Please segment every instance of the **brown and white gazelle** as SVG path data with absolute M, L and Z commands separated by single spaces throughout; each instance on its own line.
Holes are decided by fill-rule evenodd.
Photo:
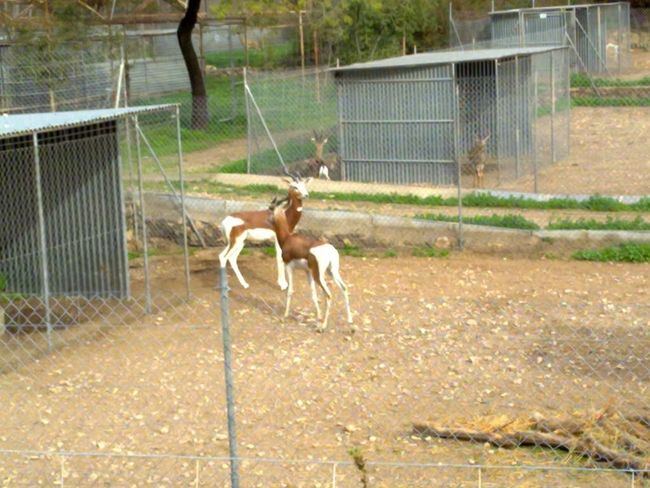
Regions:
M 277 282 L 281 289 L 285 290 L 288 286 L 281 254 L 281 249 L 272 223 L 274 204 L 270 208 L 258 211 L 237 212 L 225 217 L 221 223 L 221 229 L 226 242 L 226 246 L 219 256 L 220 266 L 225 267 L 229 262 L 240 283 L 245 289 L 250 287 L 238 269 L 237 259 L 247 241 L 258 242 L 273 240 L 275 245 L 278 274 Z M 287 173 L 292 179 L 285 179 L 289 186 L 287 199 L 289 203 L 285 210 L 284 207 L 277 207 L 286 212 L 286 222 L 292 232 L 301 217 L 303 209 L 303 198 L 308 197 L 307 185 L 313 178 L 302 179 L 299 174 L 293 175 Z
M 315 171 L 318 175 L 319 178 L 330 180 L 329 173 L 329 168 L 325 163 L 323 155 L 324 151 L 324 146 L 328 143 L 328 138 L 318 132 L 314 129 L 313 136 L 311 139 L 315 146 L 315 158 L 310 165 Z
M 326 310 L 320 330 L 325 330 L 329 316 L 332 296 L 325 279 L 326 272 L 330 273 L 335 283 L 343 292 L 348 323 L 352 323 L 352 318 L 347 287 L 340 275 L 340 257 L 337 249 L 326 241 L 312 238 L 308 236 L 292 232 L 285 213 L 281 207 L 277 207 L 273 213 L 273 223 L 277 238 L 282 250 L 281 254 L 285 267 L 288 284 L 285 311 L 285 317 L 288 317 L 293 289 L 293 269 L 302 269 L 306 271 L 311 290 L 311 295 L 316 309 L 317 319 L 321 320 L 321 314 L 316 287 L 317 282 L 326 295 Z

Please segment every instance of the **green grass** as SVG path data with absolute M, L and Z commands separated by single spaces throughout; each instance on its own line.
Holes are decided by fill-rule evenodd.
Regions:
M 356 257 L 364 257 L 365 255 L 364 251 L 357 246 L 351 244 L 345 243 L 342 249 L 340 249 L 340 253 L 345 256 Z
M 249 66 L 254 67 L 258 67 L 271 68 L 283 66 L 290 66 L 294 64 L 297 56 L 297 44 L 294 42 L 286 42 L 277 44 L 270 44 L 261 49 L 248 49 Z M 231 53 L 227 52 L 215 52 L 206 54 L 205 58 L 207 64 L 220 68 L 227 68 L 231 66 L 231 62 L 235 67 L 242 67 L 245 63 L 245 52 L 243 48 L 240 49 L 233 49 Z
M 571 75 L 571 87 L 591 87 L 592 83 L 598 87 L 627 87 L 646 86 L 650 86 L 650 77 L 643 77 L 639 79 L 631 80 L 612 79 L 604 78 L 592 78 L 591 81 L 587 75 L 580 73 L 575 73 Z
M 650 230 L 650 222 L 646 222 L 641 216 L 637 216 L 634 220 L 629 220 L 614 218 L 608 216 L 605 222 L 592 219 L 586 219 L 582 218 L 577 220 L 565 219 L 561 219 L 552 222 L 546 227 L 551 230 L 569 230 L 573 229 L 602 230 L 619 230 L 642 231 Z
M 443 258 L 449 256 L 449 250 L 445 249 L 439 249 L 432 246 L 421 246 L 415 247 L 412 251 L 412 255 L 416 257 L 437 258 Z
M 637 106 L 644 106 L 642 107 L 650 106 L 650 97 L 606 97 L 602 98 L 594 96 L 588 97 L 572 97 L 571 102 L 574 107 L 586 106 L 587 107 L 614 107 Z
M 646 212 L 650 211 L 650 197 L 643 197 L 638 203 L 626 204 L 606 196 L 594 195 L 587 199 L 580 201 L 569 198 L 554 198 L 547 201 L 539 201 L 522 197 L 505 197 L 497 196 L 487 193 L 471 193 L 463 197 L 462 202 L 464 207 L 485 208 L 503 208 L 553 210 L 572 209 L 605 212 L 639 211 Z M 314 199 L 330 201 L 357 202 L 364 202 L 382 204 L 395 204 L 428 207 L 456 207 L 458 202 L 456 197 L 445 198 L 435 195 L 424 197 L 409 194 L 365 193 L 339 192 L 311 192 L 310 196 Z M 252 196 L 274 194 L 285 191 L 274 185 L 268 184 L 255 184 L 240 186 L 231 185 L 205 180 L 191 182 L 187 184 L 188 189 L 196 187 L 198 191 L 219 195 L 226 195 L 230 194 Z M 146 188 L 150 190 L 164 190 L 165 186 L 158 183 L 147 183 Z M 178 187 L 177 181 L 173 184 Z
M 625 243 L 620 245 L 608 247 L 601 249 L 597 249 L 581 250 L 574 253 L 573 258 L 579 260 L 587 261 L 610 262 L 621 262 L 644 263 L 650 262 L 650 244 Z
M 397 252 L 393 249 L 388 249 L 383 252 L 382 257 L 387 258 L 393 258 L 397 257 Z
M 268 256 L 275 258 L 276 256 L 276 250 L 274 246 L 268 246 L 263 248 L 263 253 Z
M 540 227 L 535 223 L 519 215 L 498 215 L 494 214 L 490 216 L 480 215 L 467 217 L 463 217 L 463 222 L 469 224 L 519 229 L 538 230 Z M 455 222 L 459 221 L 457 216 L 438 214 L 417 214 L 414 218 L 436 221 Z
M 247 173 L 247 159 L 240 159 L 228 163 L 220 167 L 212 169 L 207 172 L 211 173 L 217 173 L 238 174 Z

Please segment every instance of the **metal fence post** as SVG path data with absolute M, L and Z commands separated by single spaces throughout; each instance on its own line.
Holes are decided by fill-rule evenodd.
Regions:
M 239 488 L 239 481 L 235 414 L 234 385 L 232 366 L 231 341 L 229 322 L 229 305 L 227 273 L 226 267 L 220 267 L 221 313 L 222 336 L 224 356 L 224 366 L 226 393 L 227 409 L 227 416 L 229 447 L 229 451 L 231 470 L 231 488 Z
M 151 313 L 151 292 L 149 266 L 146 220 L 143 180 L 143 174 L 141 148 L 139 120 L 137 116 L 134 116 L 134 122 L 136 130 L 136 140 L 137 162 L 140 212 L 142 229 L 144 280 L 145 282 L 145 310 L 147 314 Z
M 176 105 L 175 115 L 176 117 L 176 126 L 178 154 L 179 183 L 180 187 L 179 191 L 180 195 L 180 200 L 182 220 L 183 243 L 184 249 L 185 280 L 186 284 L 187 298 L 189 301 L 191 295 L 189 255 L 187 231 L 187 224 L 188 216 L 186 212 L 185 201 L 183 165 L 183 156 L 181 134 L 180 111 L 180 107 Z M 199 233 L 199 241 L 201 237 Z
M 537 137 L 538 111 L 538 71 L 535 69 L 533 80 L 534 101 L 533 104 L 533 150 L 532 152 L 533 160 L 534 193 L 538 193 L 538 141 Z
M 520 175 L 520 125 L 521 106 L 520 83 L 520 79 L 519 58 L 515 54 L 515 122 L 516 126 L 515 133 L 515 175 L 518 179 Z
M 45 320 L 47 331 L 48 350 L 52 350 L 52 330 L 50 300 L 49 277 L 45 224 L 42 185 L 40 167 L 40 154 L 38 140 L 38 134 L 34 131 L 33 136 L 34 160 L 34 167 L 36 190 L 38 213 L 38 220 L 40 239 L 41 268 L 42 290 L 45 309 Z
M 556 93 L 555 86 L 554 63 L 554 59 L 553 52 L 555 51 L 550 51 L 549 55 L 550 57 L 550 73 L 551 103 L 551 132 L 550 137 L 551 141 L 551 158 L 553 163 L 557 162 L 556 161 L 555 136 L 555 119 L 556 99 L 555 101 Z
M 245 66 L 243 69 L 243 80 L 244 92 L 245 104 L 247 127 L 247 174 L 251 174 L 251 150 L 252 136 L 251 115 L 250 108 L 248 83 L 247 74 L 247 69 Z
M 499 63 L 498 59 L 494 61 L 495 67 L 495 86 L 496 108 L 496 148 L 497 170 L 497 185 L 500 185 L 501 181 L 501 167 L 500 154 L 501 136 L 500 125 L 501 125 L 499 92 L 500 94 L 499 85 Z
M 462 191 L 461 168 L 461 163 L 459 155 L 458 140 L 460 136 L 459 114 L 460 110 L 459 105 L 459 88 L 456 75 L 456 67 L 455 63 L 451 63 L 452 75 L 452 87 L 454 95 L 454 104 L 453 135 L 453 147 L 454 159 L 456 163 L 457 175 L 457 188 L 458 210 L 458 245 L 460 250 L 463 250 L 464 245 L 463 232 Z

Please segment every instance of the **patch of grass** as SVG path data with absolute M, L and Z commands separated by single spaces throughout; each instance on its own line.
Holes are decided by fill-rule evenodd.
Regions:
M 553 230 L 570 230 L 574 229 L 601 230 L 643 230 L 641 231 L 650 230 L 650 222 L 646 222 L 641 216 L 637 216 L 634 220 L 629 220 L 614 218 L 608 216 L 605 222 L 592 219 L 586 219 L 582 218 L 577 220 L 566 219 L 562 219 L 549 223 L 547 228 Z
M 395 250 L 391 249 L 388 249 L 383 252 L 382 257 L 387 258 L 393 258 L 397 257 L 397 253 Z
M 417 246 L 412 251 L 412 255 L 416 257 L 439 258 L 443 258 L 449 256 L 449 250 L 445 249 L 439 249 L 432 246 Z
M 625 80 L 620 79 L 598 78 L 592 78 L 591 81 L 585 73 L 575 73 L 571 75 L 571 87 L 591 87 L 592 83 L 598 87 L 627 87 L 646 86 L 650 86 L 650 77 L 646 76 L 639 79 Z
M 252 184 L 241 187 L 251 194 L 259 194 L 274 193 L 278 191 L 278 186 L 271 184 Z
M 240 253 L 240 255 L 245 256 L 251 255 L 251 250 L 248 248 L 243 248 Z
M 601 107 L 613 107 L 636 106 L 650 106 L 650 97 L 608 97 L 602 98 L 594 96 L 592 97 L 572 97 L 571 102 L 572 106 Z
M 297 55 L 297 43 L 290 41 L 288 42 L 268 44 L 262 49 L 248 49 L 248 63 L 252 67 L 274 68 L 284 66 L 292 66 L 295 62 Z M 234 49 L 230 52 L 225 51 L 208 53 L 206 55 L 206 63 L 219 68 L 229 68 L 232 64 L 236 67 L 242 67 L 245 63 L 245 50 L 242 48 L 238 49 Z
M 630 209 L 641 211 L 650 211 L 650 197 L 642 197 L 638 202 L 631 204 L 629 204 Z
M 610 262 L 619 262 L 646 263 L 650 262 L 650 244 L 638 243 L 626 243 L 616 246 L 612 246 L 601 249 L 596 249 L 582 250 L 575 252 L 572 256 L 574 259 L 587 261 Z
M 247 173 L 247 159 L 241 159 L 234 161 L 230 162 L 222 166 L 216 168 L 212 168 L 207 172 L 211 173 L 215 173 L 238 174 Z
M 275 258 L 276 256 L 276 250 L 274 246 L 268 246 L 263 248 L 263 253 L 268 256 Z
M 128 251 L 127 256 L 129 261 L 133 260 L 138 259 L 144 256 L 144 252 L 142 251 Z M 156 256 L 160 254 L 160 250 L 156 248 L 149 247 L 147 251 L 147 256 L 150 257 Z
M 345 256 L 356 257 L 365 257 L 365 252 L 357 246 L 351 244 L 345 243 L 343 247 L 340 251 L 341 254 Z
M 498 215 L 494 214 L 490 216 L 483 215 L 463 217 L 463 222 L 469 224 L 519 229 L 536 230 L 540 228 L 536 223 L 529 220 L 522 216 L 509 214 L 507 215 Z M 417 214 L 414 218 L 436 221 L 457 222 L 459 217 L 450 215 L 438 214 Z
M 450 198 L 446 199 L 436 195 L 425 197 L 407 194 L 406 195 L 398 194 L 375 193 L 373 194 L 344 192 L 310 192 L 311 197 L 316 199 L 340 201 L 365 202 L 384 204 L 398 204 L 428 206 L 455 206 L 457 202 L 456 198 Z

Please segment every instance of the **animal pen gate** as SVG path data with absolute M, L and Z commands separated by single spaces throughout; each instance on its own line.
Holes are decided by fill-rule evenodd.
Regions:
M 475 143 L 475 138 L 490 135 L 487 148 L 489 156 L 486 179 L 489 185 L 497 185 L 505 180 L 536 174 L 538 168 L 567 156 L 569 148 L 569 70 L 567 49 L 559 47 L 537 47 L 434 52 L 356 64 L 334 69 L 338 98 L 339 153 L 342 165 L 342 178 L 347 180 L 404 184 L 423 183 L 439 185 L 455 185 L 458 181 L 459 166 L 466 168 L 466 155 Z
M 178 223 L 176 235 L 172 235 L 184 251 L 188 287 L 187 234 L 181 230 L 186 224 L 183 194 L 177 105 L 13 115 L 0 117 L 0 193 L 3 207 L 0 228 L 0 372 L 25 353 L 29 357 L 70 341 L 69 329 L 93 329 L 93 324 L 117 322 L 155 310 L 164 291 L 156 288 L 154 269 L 149 260 L 149 245 L 160 230 L 156 224 L 161 221 L 155 198 L 174 201 L 171 209 L 164 220 Z M 170 186 L 166 197 L 158 197 L 144 189 L 152 185 L 164 186 L 166 180 Z M 138 257 L 138 270 L 128 264 Z
M 517 9 L 490 12 L 492 45 L 499 47 L 566 46 L 571 47 L 573 70 L 595 74 L 605 74 L 620 73 L 631 67 L 630 42 L 630 5 L 626 2 L 603 4 L 591 4 Z

